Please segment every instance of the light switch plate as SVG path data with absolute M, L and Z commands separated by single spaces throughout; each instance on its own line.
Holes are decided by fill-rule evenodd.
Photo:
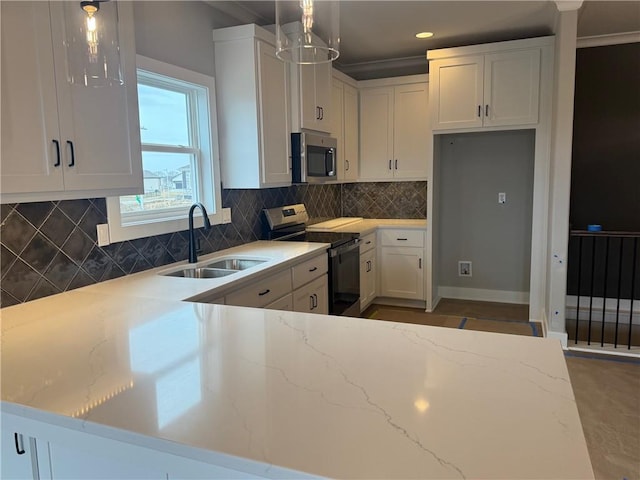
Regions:
M 110 238 L 109 233 L 108 224 L 98 224 L 96 228 L 97 228 L 97 240 L 98 246 L 106 246 L 110 244 Z
M 225 224 L 231 223 L 231 208 L 223 208 L 222 211 L 222 222 Z
M 502 192 L 498 193 L 498 203 L 501 204 L 505 204 L 506 202 L 506 194 L 505 192 Z

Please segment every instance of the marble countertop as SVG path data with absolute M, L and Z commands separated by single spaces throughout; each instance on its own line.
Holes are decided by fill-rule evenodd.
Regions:
M 152 448 L 169 449 L 180 446 L 223 456 L 212 459 L 224 465 L 225 458 L 243 459 L 252 465 L 247 471 L 275 478 L 278 467 L 334 478 L 491 478 L 594 478 L 561 346 L 554 340 L 351 318 L 161 300 L 134 302 L 125 296 L 77 290 L 1 310 L 2 408 L 23 407 L 52 415 L 70 428 L 112 436 L 121 431 L 140 435 Z
M 379 228 L 396 228 L 423 229 L 427 228 L 427 219 L 366 219 L 359 217 L 342 217 L 326 222 L 322 222 L 311 225 L 307 227 L 308 231 L 355 233 L 362 235 L 372 232 Z
M 105 294 L 125 295 L 136 297 L 172 300 L 187 300 L 196 301 L 219 295 L 223 295 L 251 277 L 250 281 L 259 280 L 279 270 L 319 254 L 326 250 L 331 245 L 322 243 L 275 241 L 257 241 L 198 257 L 197 264 L 189 264 L 183 261 L 81 288 L 81 291 Z M 225 277 L 206 279 L 185 278 L 166 276 L 162 273 L 172 272 L 188 266 L 202 266 L 217 260 L 230 257 L 240 257 L 266 260 L 264 263 Z

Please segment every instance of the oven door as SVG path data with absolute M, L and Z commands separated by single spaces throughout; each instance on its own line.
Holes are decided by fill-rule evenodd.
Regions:
M 329 313 L 333 315 L 350 316 L 357 317 L 360 313 L 360 280 L 359 257 L 359 239 L 354 239 L 354 241 L 338 247 L 329 250 L 329 271 L 330 275 L 329 296 Z

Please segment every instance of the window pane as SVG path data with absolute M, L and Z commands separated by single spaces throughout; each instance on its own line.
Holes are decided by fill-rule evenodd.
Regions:
M 144 195 L 129 195 L 120 197 L 121 213 L 123 217 L 127 215 L 135 215 L 145 212 L 154 212 L 177 208 L 187 209 L 196 201 L 195 180 L 192 170 L 194 155 L 183 153 L 142 152 L 143 165 Z
M 189 131 L 188 95 L 186 94 L 142 84 L 138 84 L 139 107 L 141 135 L 141 143 L 190 146 Z

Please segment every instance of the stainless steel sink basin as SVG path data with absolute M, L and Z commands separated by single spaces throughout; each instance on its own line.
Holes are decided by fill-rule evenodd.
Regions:
M 194 267 L 192 268 L 186 268 L 176 271 L 164 274 L 166 276 L 189 278 L 203 278 L 207 279 L 224 277 L 238 272 L 236 270 L 215 268 L 203 267 Z
M 206 268 L 216 268 L 236 271 L 243 270 L 256 266 L 265 262 L 266 260 L 253 259 L 235 258 L 226 258 L 228 259 L 219 260 L 210 264 L 206 265 Z

